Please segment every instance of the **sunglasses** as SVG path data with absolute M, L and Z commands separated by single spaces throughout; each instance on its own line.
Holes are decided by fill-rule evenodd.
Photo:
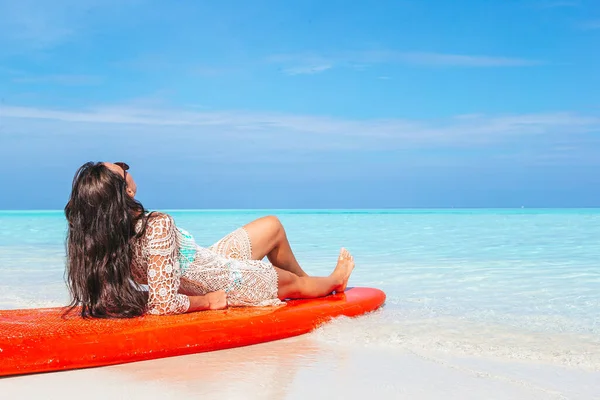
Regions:
M 128 182 L 126 181 L 127 173 L 128 168 L 129 170 L 129 165 L 123 162 L 115 162 L 114 164 L 118 166 L 123 170 L 124 174 L 123 179 L 124 177 L 125 182 Z

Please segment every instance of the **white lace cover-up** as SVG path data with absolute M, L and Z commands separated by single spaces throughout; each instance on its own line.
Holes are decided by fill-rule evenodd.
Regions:
M 145 234 L 133 243 L 132 273 L 136 283 L 148 285 L 148 313 L 161 315 L 186 313 L 190 304 L 188 296 L 201 295 L 218 290 L 226 290 L 228 306 L 274 306 L 284 304 L 277 297 L 278 285 L 277 273 L 271 263 L 264 261 L 251 259 L 251 242 L 245 229 L 239 228 L 208 248 L 199 247 L 190 234 L 176 226 L 171 216 L 164 214 L 156 214 L 149 219 Z M 141 229 L 141 220 L 137 228 Z

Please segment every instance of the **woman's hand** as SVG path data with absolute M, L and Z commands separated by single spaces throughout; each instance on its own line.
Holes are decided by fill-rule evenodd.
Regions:
M 208 300 L 209 306 L 208 310 L 219 310 L 227 308 L 227 293 L 223 290 L 213 292 L 205 294 L 205 298 Z
M 189 296 L 190 302 L 190 306 L 188 312 L 211 310 L 221 310 L 227 308 L 227 296 L 225 290 L 220 290 L 213 292 L 207 293 L 206 295 L 200 296 Z

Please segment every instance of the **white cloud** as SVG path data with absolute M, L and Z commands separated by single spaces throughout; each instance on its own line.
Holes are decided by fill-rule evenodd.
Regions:
M 330 69 L 332 66 L 328 64 L 323 64 L 319 65 L 301 66 L 286 68 L 282 71 L 289 75 L 294 75 L 315 74 L 320 73 Z
M 589 133 L 600 131 L 600 117 L 573 113 L 548 113 L 494 116 L 475 114 L 437 120 L 378 119 L 364 120 L 259 112 L 229 111 L 198 111 L 191 109 L 172 109 L 147 106 L 115 105 L 74 111 L 42 108 L 7 106 L 0 107 L 0 114 L 4 127 L 0 135 L 11 132 L 29 133 L 34 125 L 36 130 L 76 135 L 80 132 L 119 132 L 125 135 L 143 131 L 149 139 L 153 135 L 182 135 L 191 139 L 214 140 L 241 138 L 258 143 L 267 148 L 285 148 L 321 150 L 350 149 L 373 149 L 487 147 L 505 143 L 516 143 L 520 141 L 540 144 L 551 143 L 564 145 L 581 142 L 597 143 Z
M 429 52 L 410 52 L 379 50 L 377 51 L 360 51 L 326 55 L 321 55 L 310 53 L 286 54 L 279 54 L 268 57 L 266 62 L 282 65 L 284 73 L 290 74 L 311 73 L 318 73 L 332 68 L 343 67 L 359 70 L 365 70 L 369 65 L 388 64 L 411 65 L 434 67 L 522 67 L 540 65 L 543 61 L 521 58 L 481 55 L 475 55 Z
M 267 57 L 266 61 L 270 63 L 277 64 L 283 66 L 281 70 L 284 74 L 291 75 L 316 74 L 321 73 L 330 69 L 334 66 L 334 60 L 310 53 L 300 53 L 296 54 L 278 54 Z

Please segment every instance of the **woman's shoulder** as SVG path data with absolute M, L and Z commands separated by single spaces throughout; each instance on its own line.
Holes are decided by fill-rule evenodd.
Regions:
M 148 233 L 168 232 L 175 229 L 175 223 L 172 217 L 168 214 L 160 212 L 150 212 L 147 217 L 147 228 Z

